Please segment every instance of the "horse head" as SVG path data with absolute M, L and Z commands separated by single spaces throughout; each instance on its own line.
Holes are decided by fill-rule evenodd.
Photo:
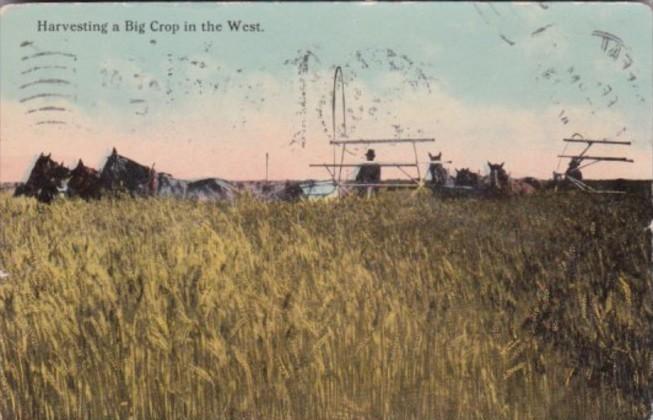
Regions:
M 83 159 L 79 159 L 77 166 L 71 171 L 71 175 L 74 177 L 76 176 L 80 177 L 93 176 L 99 176 L 98 171 L 93 168 L 85 166 L 82 160 Z
M 67 178 L 70 174 L 70 170 L 64 166 L 63 162 L 59 163 L 51 159 L 51 154 L 45 155 L 41 154 L 37 160 L 34 166 L 32 173 L 37 177 L 44 177 L 48 179 L 55 179 L 57 180 Z
M 445 185 L 449 176 L 447 169 L 445 169 L 442 163 L 441 156 L 442 158 L 442 152 L 440 152 L 436 155 L 432 155 L 429 151 L 428 155 L 430 160 L 428 170 L 431 176 L 431 181 L 433 185 Z
M 125 190 L 131 193 L 144 193 L 149 189 L 149 185 L 152 179 L 152 169 L 149 167 L 136 162 L 128 158 L 118 154 L 114 147 L 113 150 L 102 170 L 100 175 L 101 181 L 104 187 L 110 190 Z
M 534 193 L 541 187 L 541 183 L 536 179 L 531 177 L 521 178 L 511 178 L 504 168 L 504 163 L 496 164 L 488 163 L 490 169 L 489 182 L 489 192 L 492 193 L 502 195 L 526 195 Z
M 436 155 L 433 155 L 429 152 L 428 154 L 429 158 L 432 162 L 439 161 L 441 161 L 441 158 L 442 152 L 440 152 Z
M 468 168 L 456 169 L 455 184 L 460 186 L 477 187 L 479 179 L 477 174 L 473 172 Z
M 70 170 L 61 163 L 56 162 L 51 158 L 51 154 L 45 155 L 42 152 L 37 159 L 27 181 L 21 189 L 16 191 L 16 195 L 23 195 L 35 197 L 40 201 L 48 203 L 52 201 L 58 194 L 66 188 L 66 182 L 70 175 Z
M 503 189 L 508 185 L 509 176 L 503 167 L 505 162 L 503 162 L 500 164 L 495 164 L 488 161 L 487 163 L 489 167 L 490 171 L 489 178 L 490 188 L 498 190 Z
M 101 190 L 100 176 L 97 170 L 93 168 L 85 166 L 82 160 L 80 159 L 76 167 L 72 170 L 70 179 L 68 183 L 69 191 L 69 196 L 79 196 L 85 199 L 92 198 L 100 198 Z

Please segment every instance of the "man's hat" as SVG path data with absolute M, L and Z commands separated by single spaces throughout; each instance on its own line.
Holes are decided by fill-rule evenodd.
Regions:
M 368 149 L 365 155 L 366 156 L 368 160 L 373 160 L 375 157 L 375 151 L 372 149 Z

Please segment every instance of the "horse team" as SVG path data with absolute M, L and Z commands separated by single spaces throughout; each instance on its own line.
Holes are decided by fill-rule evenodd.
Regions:
M 455 169 L 455 176 L 450 176 L 449 173 L 443 165 L 442 158 L 442 153 L 435 155 L 429 154 L 430 162 L 429 166 L 430 182 L 430 186 L 435 190 L 444 191 L 449 190 L 468 191 L 473 193 L 477 193 L 495 195 L 524 195 L 531 194 L 541 189 L 549 187 L 549 182 L 536 179 L 532 177 L 516 178 L 512 178 L 504 168 L 504 163 L 496 164 L 488 161 L 489 175 L 483 176 L 477 173 L 473 172 L 468 168 Z
M 50 154 L 39 156 L 26 183 L 16 188 L 14 195 L 36 197 L 39 201 L 48 203 L 59 197 L 79 197 L 83 199 L 98 199 L 107 194 L 121 192 L 136 196 L 155 196 L 185 198 L 203 201 L 230 201 L 240 192 L 247 191 L 256 197 L 266 200 L 293 201 L 302 198 L 305 194 L 301 182 L 231 182 L 218 178 L 208 178 L 197 180 L 186 180 L 175 178 L 170 174 L 156 171 L 153 166 L 145 166 L 117 153 L 115 147 L 101 171 L 84 165 L 81 159 L 73 170 L 53 160 Z M 443 164 L 442 153 L 435 155 L 429 154 L 430 162 L 428 170 L 431 179 L 426 183 L 435 191 L 465 191 L 471 193 L 498 195 L 517 195 L 530 194 L 549 185 L 545 182 L 532 178 L 511 178 L 504 168 L 504 164 L 495 164 L 488 162 L 490 175 L 483 177 L 467 168 L 457 169 L 455 176 L 451 176 Z M 373 179 L 380 183 L 380 170 Z M 370 180 L 357 177 L 357 182 L 366 182 Z M 370 165 L 362 165 L 363 169 Z
M 245 190 L 257 197 L 266 200 L 275 200 L 292 201 L 300 198 L 303 192 L 299 183 L 287 182 L 265 183 L 261 182 L 236 184 L 219 178 L 208 178 L 197 180 L 185 180 L 176 178 L 171 175 L 140 164 L 124 156 L 119 155 L 114 147 L 101 172 L 86 166 L 81 159 L 73 170 L 53 160 L 50 154 L 39 156 L 26 182 L 15 189 L 14 196 L 27 196 L 34 197 L 42 202 L 49 203 L 58 197 L 79 197 L 83 199 L 98 199 L 105 195 L 120 192 L 135 196 L 155 196 L 185 198 L 203 201 L 217 201 L 232 200 L 236 194 Z

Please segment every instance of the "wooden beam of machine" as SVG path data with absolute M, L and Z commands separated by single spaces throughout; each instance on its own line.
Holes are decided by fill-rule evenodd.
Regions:
M 586 156 L 564 155 L 558 155 L 559 158 L 578 158 L 582 160 L 591 160 L 618 161 L 629 162 L 631 163 L 635 161 L 633 160 L 628 158 L 622 157 L 610 157 L 590 156 Z
M 338 145 L 345 144 L 363 144 L 396 143 L 412 143 L 431 142 L 435 142 L 435 139 L 431 138 L 406 138 L 404 139 L 366 139 L 344 140 L 334 140 L 330 141 L 330 144 Z
M 576 139 L 564 138 L 563 141 L 568 142 L 586 143 L 607 144 L 608 144 L 632 145 L 630 141 L 624 141 L 602 140 L 580 139 Z
M 387 163 L 381 162 L 377 163 L 373 162 L 371 163 L 348 163 L 338 164 L 328 163 L 314 164 L 310 164 L 309 167 L 354 167 L 369 166 L 374 165 L 382 167 L 414 167 L 418 166 L 414 163 Z

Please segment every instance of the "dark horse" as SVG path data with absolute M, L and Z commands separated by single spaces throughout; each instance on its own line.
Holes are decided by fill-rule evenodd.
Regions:
M 443 166 L 441 158 L 442 154 L 441 152 L 436 155 L 433 155 L 429 151 L 428 155 L 430 160 L 430 162 L 428 170 L 431 177 L 431 186 L 436 187 L 441 187 L 446 185 L 449 178 L 448 172 Z
M 234 196 L 234 188 L 229 182 L 216 178 L 210 178 L 194 181 L 190 181 L 177 179 L 166 173 L 157 173 L 154 168 L 145 166 L 118 154 L 115 147 L 101 173 L 101 182 L 104 188 L 114 191 L 124 191 L 134 196 L 143 196 L 152 195 L 195 199 L 200 201 L 215 200 L 231 200 Z
M 153 193 L 151 186 L 153 177 L 153 169 L 142 165 L 130 159 L 118 154 L 114 147 L 113 150 L 102 170 L 100 177 L 102 187 L 107 190 L 127 192 L 133 195 L 147 195 Z
M 66 192 L 66 185 L 67 181 L 70 176 L 70 170 L 63 165 L 63 163 L 58 163 L 51 159 L 51 154 L 45 155 L 41 153 L 34 166 L 26 183 L 16 188 L 13 196 L 25 196 L 34 197 L 38 200 L 45 203 L 51 203 L 59 194 Z
M 299 182 L 293 181 L 287 181 L 283 182 L 267 182 L 254 185 L 254 190 L 252 191 L 257 198 L 267 201 L 281 201 L 292 202 L 297 201 L 304 197 L 304 192 Z
M 71 172 L 71 177 L 68 182 L 68 195 L 71 197 L 79 197 L 86 200 L 91 199 L 97 199 L 101 198 L 101 178 L 99 172 L 93 168 L 85 166 L 82 160 L 80 159 L 76 167 Z
M 188 181 L 188 185 L 186 197 L 200 201 L 220 201 L 224 200 L 231 201 L 235 198 L 235 188 L 228 181 L 217 178 L 208 178 L 195 181 Z
M 465 187 L 478 188 L 480 184 L 480 178 L 478 174 L 473 172 L 468 168 L 463 168 L 459 169 L 456 169 L 456 176 L 454 182 L 457 187 Z
M 276 197 L 282 201 L 288 201 L 292 202 L 300 200 L 304 197 L 304 192 L 299 182 L 289 181 L 285 181 L 283 188 L 280 192 Z
M 534 178 L 515 179 L 510 177 L 503 167 L 505 163 L 495 164 L 488 162 L 490 170 L 490 174 L 488 178 L 488 184 L 489 192 L 494 193 L 508 195 L 527 195 L 536 192 L 537 182 Z
M 304 194 L 299 182 L 288 181 L 284 183 L 275 182 L 271 183 L 258 183 L 246 187 L 241 183 L 231 183 L 218 178 L 210 178 L 193 181 L 189 181 L 175 178 L 171 175 L 166 173 L 158 173 L 156 177 L 158 186 L 157 195 L 165 197 L 190 198 L 201 201 L 214 200 L 233 200 L 236 194 L 244 190 L 250 192 L 256 198 L 267 201 L 296 201 L 302 198 Z

